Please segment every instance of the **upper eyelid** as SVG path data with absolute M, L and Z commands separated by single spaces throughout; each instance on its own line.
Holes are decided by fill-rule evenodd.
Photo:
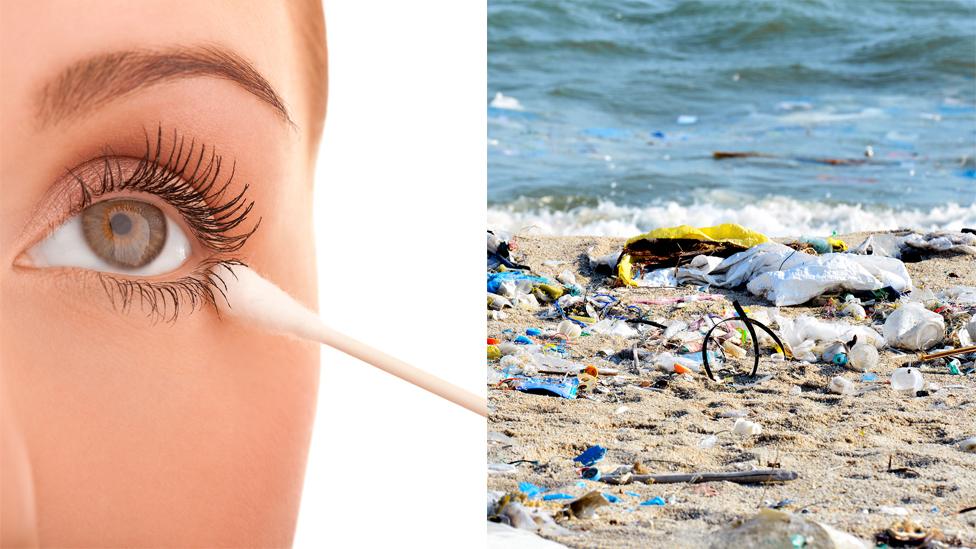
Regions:
M 221 177 L 216 168 L 217 158 L 222 158 L 215 149 L 196 139 L 187 139 L 174 130 L 165 140 L 161 123 L 154 131 L 144 130 L 144 151 L 141 155 L 117 154 L 109 147 L 103 148 L 102 153 L 64 170 L 63 174 L 35 206 L 14 247 L 20 253 L 50 235 L 67 219 L 79 213 L 93 200 L 113 191 L 124 190 L 151 193 L 175 209 L 203 248 L 215 253 L 229 254 L 238 251 L 260 226 L 261 218 L 247 227 L 255 204 L 248 196 L 249 185 L 245 184 L 238 190 L 231 188 L 236 170 Z M 202 172 L 186 159 L 199 157 L 215 159 L 208 186 L 199 180 Z M 121 166 L 140 164 L 141 182 L 127 176 Z
M 158 196 L 179 211 L 191 230 L 206 248 L 219 253 L 232 253 L 239 250 L 260 225 L 260 219 L 246 232 L 230 234 L 248 218 L 255 204 L 247 198 L 248 183 L 235 194 L 227 194 L 236 173 L 236 163 L 232 163 L 231 172 L 225 177 L 221 177 L 223 158 L 215 149 L 193 139 L 188 140 L 174 130 L 171 143 L 165 144 L 161 124 L 153 137 L 147 130 L 145 137 L 146 152 L 129 175 L 123 174 L 119 157 L 107 154 L 88 162 L 99 161 L 103 163 L 99 187 L 94 189 L 82 178 L 75 178 L 84 199 L 99 196 L 114 191 L 129 190 L 145 192 Z

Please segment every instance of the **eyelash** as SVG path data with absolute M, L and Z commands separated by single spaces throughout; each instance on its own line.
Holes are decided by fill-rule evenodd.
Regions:
M 188 303 L 191 312 L 207 304 L 215 306 L 218 293 L 226 301 L 224 284 L 219 271 L 234 265 L 245 265 L 238 259 L 218 256 L 238 252 L 260 225 L 260 218 L 249 230 L 233 235 L 229 233 L 245 223 L 255 203 L 246 199 L 247 183 L 235 196 L 225 196 L 235 174 L 234 165 L 226 178 L 221 177 L 222 157 L 212 148 L 191 139 L 188 145 L 185 138 L 174 131 L 172 144 L 167 151 L 163 144 L 163 131 L 161 125 L 156 131 L 155 140 L 146 132 L 146 151 L 130 176 L 124 176 L 120 159 L 109 152 L 102 156 L 103 172 L 97 187 L 91 187 L 75 170 L 67 170 L 80 188 L 80 199 L 73 209 L 72 215 L 79 213 L 105 194 L 122 191 L 135 191 L 155 195 L 178 211 L 196 238 L 215 254 L 202 262 L 192 273 L 173 281 L 151 281 L 123 278 L 109 273 L 97 272 L 98 279 L 117 310 L 128 312 L 137 296 L 144 312 L 155 321 L 161 319 L 173 322 Z

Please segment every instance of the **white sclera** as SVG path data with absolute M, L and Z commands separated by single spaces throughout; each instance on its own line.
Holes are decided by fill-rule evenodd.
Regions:
M 27 256 L 34 267 L 75 267 L 98 271 L 140 276 L 162 275 L 176 270 L 188 259 L 192 252 L 192 247 L 185 233 L 173 220 L 166 216 L 167 231 L 165 243 L 159 254 L 148 264 L 132 270 L 110 264 L 103 260 L 91 249 L 84 235 L 81 220 L 81 214 L 72 217 L 59 227 L 50 235 L 27 251 Z

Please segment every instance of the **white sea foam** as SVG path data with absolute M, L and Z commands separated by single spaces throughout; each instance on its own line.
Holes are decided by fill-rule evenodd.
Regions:
M 605 200 L 594 207 L 579 207 L 566 211 L 557 211 L 531 206 L 523 202 L 488 208 L 488 227 L 517 233 L 531 230 L 532 234 L 614 236 L 632 236 L 655 228 L 679 225 L 708 226 L 724 223 L 736 223 L 774 237 L 829 234 L 835 230 L 839 233 L 906 228 L 922 230 L 958 230 L 964 227 L 976 227 L 976 203 L 965 205 L 951 203 L 926 210 L 916 209 L 896 210 L 885 207 L 805 202 L 781 196 L 743 202 L 740 206 L 712 202 L 684 205 L 673 202 L 664 202 L 641 207 L 619 205 Z
M 490 106 L 496 108 L 500 109 L 522 111 L 524 109 L 520 102 L 514 97 L 504 95 L 500 92 L 496 92 L 496 94 L 490 103 Z

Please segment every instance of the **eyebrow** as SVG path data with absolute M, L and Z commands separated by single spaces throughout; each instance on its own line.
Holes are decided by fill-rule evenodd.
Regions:
M 231 81 L 273 108 L 282 120 L 291 126 L 295 126 L 282 100 L 268 81 L 246 60 L 232 51 L 218 46 L 200 46 L 191 48 L 179 47 L 162 51 L 146 50 L 126 50 L 96 55 L 71 64 L 41 88 L 37 102 L 37 117 L 43 126 L 82 116 L 116 99 L 165 82 L 196 77 L 212 77 Z

